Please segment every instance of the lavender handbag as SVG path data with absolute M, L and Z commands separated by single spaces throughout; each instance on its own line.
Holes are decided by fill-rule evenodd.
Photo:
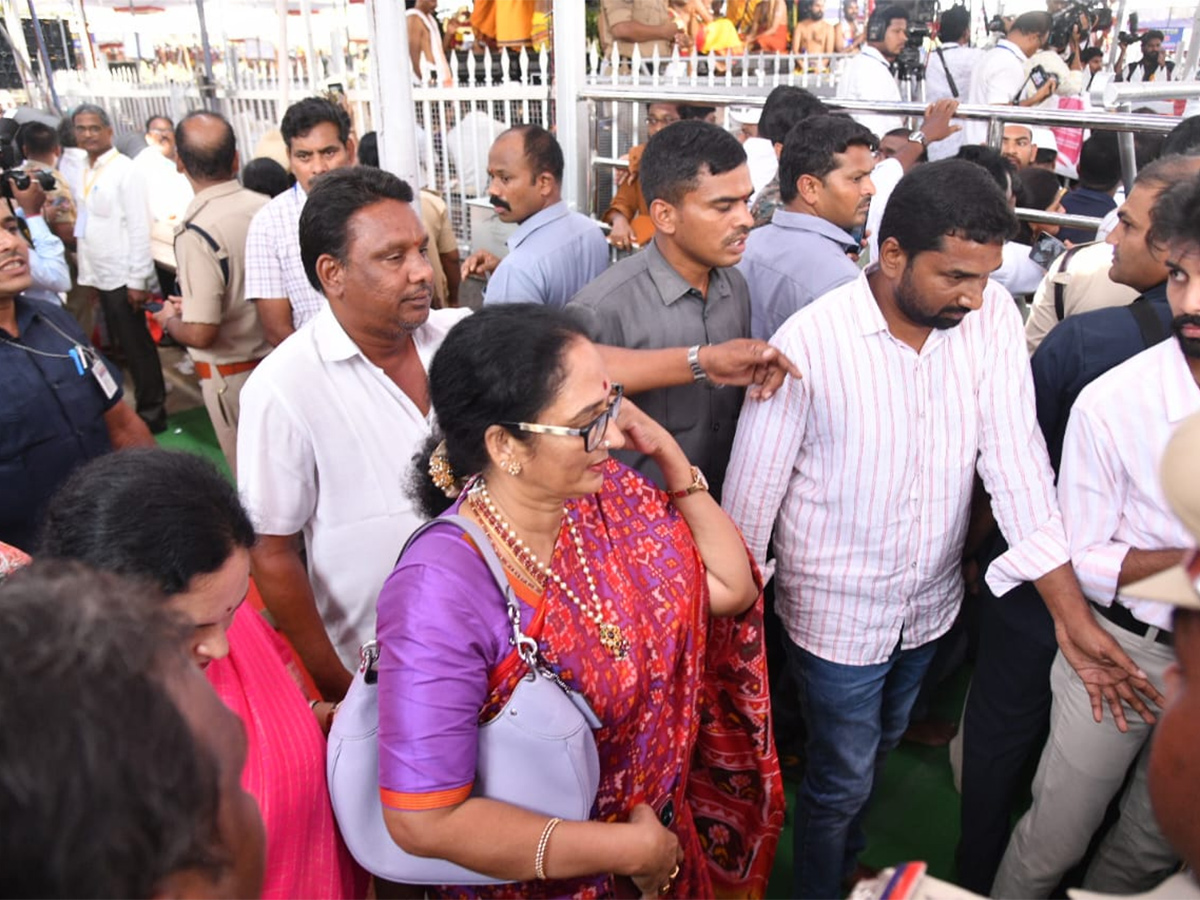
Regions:
M 513 633 L 510 640 L 529 669 L 497 717 L 479 727 L 477 771 L 472 793 L 568 820 L 589 819 L 599 783 L 599 762 L 593 731 L 601 724 L 583 696 L 571 690 L 541 659 L 536 641 L 521 632 L 519 608 L 501 564 L 488 539 L 475 524 L 460 516 L 444 516 L 422 526 L 409 538 L 404 550 L 431 526 L 449 521 L 469 534 L 505 597 Z M 496 884 L 504 880 L 478 873 L 446 861 L 409 855 L 393 841 L 385 826 L 379 787 L 378 688 L 374 666 L 378 658 L 378 645 L 372 640 L 361 648 L 361 664 L 330 728 L 327 759 L 327 777 L 334 814 L 346 845 L 357 862 L 372 874 L 392 881 L 415 884 Z

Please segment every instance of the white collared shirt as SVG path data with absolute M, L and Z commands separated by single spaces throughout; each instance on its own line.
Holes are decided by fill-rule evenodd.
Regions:
M 869 45 L 864 45 L 861 51 L 846 61 L 837 85 L 836 97 L 844 99 L 898 101 L 902 99 L 900 89 L 888 62 L 877 49 Z M 893 129 L 901 127 L 904 123 L 902 117 L 864 114 L 855 113 L 852 117 L 880 137 Z
M 430 433 L 431 421 L 387 375 L 364 356 L 327 306 L 306 326 L 288 338 L 257 367 L 242 390 L 238 438 L 238 485 L 258 533 L 282 536 L 303 532 L 307 549 L 309 577 L 325 627 L 341 659 L 351 670 L 357 666 L 359 644 L 375 636 L 375 600 L 409 534 L 425 520 L 407 491 L 411 460 Z M 425 370 L 449 329 L 471 310 L 432 310 L 426 323 L 412 334 Z
M 1015 43 L 1003 37 L 993 48 L 982 55 L 972 73 L 966 102 L 970 104 L 989 104 L 1010 105 L 1018 96 L 1026 79 L 1025 67 L 1026 55 Z M 967 121 L 963 130 L 963 144 L 975 144 L 987 142 L 987 121 Z
M 191 184 L 177 168 L 175 163 L 164 156 L 157 146 L 148 146 L 134 158 L 134 164 L 142 179 L 151 221 L 171 224 L 172 229 L 183 216 L 194 194 Z
M 1096 378 L 1082 391 L 1073 406 L 1064 439 L 1058 493 L 1075 573 L 1087 598 L 1108 607 L 1116 596 L 1118 579 L 1125 556 L 1131 548 L 1149 550 L 1193 547 L 1194 537 L 1170 510 L 1159 479 L 1159 464 L 1170 437 L 1181 422 L 1200 409 L 1200 392 L 1176 338 L 1170 337 Z M 1118 600 L 1143 622 L 1164 629 L 1171 629 L 1173 606 L 1123 597 Z
M 981 49 L 952 42 L 942 44 L 942 57 L 931 51 L 926 62 L 926 101 L 931 103 L 937 100 L 953 98 L 946 72 L 948 68 L 958 92 L 957 100 L 964 103 L 969 94 L 973 71 L 983 54 Z M 964 139 L 962 129 L 940 141 L 931 143 L 927 149 L 930 162 L 955 156 Z M 951 123 L 962 128 L 966 120 L 954 119 Z
M 963 593 L 961 565 L 976 470 L 992 498 L 993 510 L 1010 547 L 987 571 L 987 583 L 999 597 L 1022 581 L 1035 580 L 1069 559 L 1045 444 L 1036 420 L 1032 382 L 1019 312 L 1007 291 L 989 281 L 981 308 L 966 315 L 956 328 L 931 333 L 919 353 L 892 335 L 863 274 L 794 314 L 771 339 L 803 372 L 801 379 L 789 378 L 769 401 L 747 401 L 742 409 L 722 501 L 761 566 L 774 533 L 778 610 L 792 641 L 824 659 L 849 666 L 883 663 L 902 637 L 904 649 L 918 647 L 942 635 L 953 624 Z
M 288 297 L 291 304 L 293 327 L 298 330 L 327 306 L 326 298 L 312 286 L 305 273 L 301 256 L 298 232 L 299 222 L 307 196 L 297 182 L 291 188 L 274 198 L 254 216 L 247 236 L 245 263 L 245 297 L 250 300 Z
M 146 291 L 155 277 L 150 242 L 150 223 L 143 187 L 131 160 L 114 148 L 101 155 L 92 166 L 85 157 L 83 169 L 71 172 L 78 182 L 70 184 L 79 215 L 76 225 L 78 273 L 77 284 L 108 291 L 124 287 Z

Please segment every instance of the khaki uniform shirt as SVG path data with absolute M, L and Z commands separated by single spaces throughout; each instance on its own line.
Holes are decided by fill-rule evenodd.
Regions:
M 175 252 L 178 265 L 177 277 L 183 299 L 182 318 L 185 323 L 215 324 L 221 326 L 216 341 L 208 348 L 187 348 L 193 359 L 212 364 L 240 362 L 262 358 L 272 349 L 265 339 L 256 309 L 244 296 L 245 246 L 251 219 L 270 199 L 241 187 L 235 180 L 204 189 L 193 198 L 175 232 Z M 185 226 L 191 222 L 212 236 L 220 249 L 216 252 L 201 235 Z M 228 284 L 222 273 L 220 262 L 222 255 L 228 259 Z
M 433 289 L 436 309 L 445 307 L 448 296 L 448 283 L 441 259 L 441 255 L 458 249 L 457 240 L 451 224 L 447 205 L 440 196 L 423 188 L 419 193 L 421 218 L 429 237 L 429 245 L 428 258 L 434 273 L 434 282 Z
M 667 0 L 601 0 L 601 10 L 599 18 L 599 26 L 601 46 L 605 56 L 610 56 L 612 44 L 611 25 L 632 21 L 649 26 L 661 26 L 672 19 Z M 656 48 L 661 60 L 670 59 L 672 51 L 672 41 L 659 40 L 637 43 L 642 60 L 651 60 Z M 621 57 L 632 58 L 634 43 L 629 41 L 618 41 L 618 51 Z

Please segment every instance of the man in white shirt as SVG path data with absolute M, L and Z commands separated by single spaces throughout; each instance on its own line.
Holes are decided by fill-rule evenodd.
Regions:
M 134 383 L 137 412 L 153 433 L 166 430 L 165 385 L 156 347 L 150 336 L 142 310 L 155 276 L 150 247 L 150 223 L 143 186 L 131 159 L 120 154 L 113 145 L 113 129 L 106 111 L 92 104 L 82 104 L 74 109 L 72 119 L 78 145 L 87 155 L 85 167 L 74 173 L 79 181 L 70 185 L 77 204 L 76 228 L 78 268 L 78 284 L 96 289 L 111 339 L 123 353 Z
M 1072 409 L 1064 442 L 1058 493 L 1072 561 L 1080 583 L 1102 624 L 1158 688 L 1165 688 L 1165 671 L 1173 663 L 1171 607 L 1140 598 L 1134 582 L 1174 567 L 1194 538 L 1167 505 L 1158 476 L 1158 464 L 1173 433 L 1183 420 L 1200 411 L 1200 229 L 1196 224 L 1200 203 L 1200 177 L 1194 177 L 1162 192 L 1151 211 L 1153 246 L 1160 247 L 1168 269 L 1167 290 L 1175 339 L 1162 341 L 1103 374 L 1082 390 Z M 1033 785 L 1033 805 L 1016 827 L 993 886 L 993 897 L 1046 897 L 1070 868 L 1082 858 L 1109 805 L 1134 767 L 1121 803 L 1121 819 L 1107 832 L 1084 878 L 1084 889 L 1128 895 L 1152 889 L 1177 867 L 1178 861 L 1155 824 L 1147 791 L 1145 746 L 1154 722 L 1130 717 L 1128 731 L 1095 728 L 1087 704 L 1079 704 L 1069 666 L 1059 655 L 1053 664 L 1050 733 Z
M 939 28 L 939 48 L 928 55 L 925 72 L 926 98 L 928 102 L 944 99 L 953 99 L 966 103 L 973 70 L 984 51 L 970 46 L 970 12 L 963 6 L 955 6 L 942 13 Z M 953 157 L 964 140 L 961 131 L 944 140 L 931 144 L 928 152 L 931 161 Z M 963 122 L 955 119 L 955 124 L 961 126 Z
M 1015 221 L 1002 194 L 986 172 L 965 160 L 947 160 L 914 168 L 895 189 L 881 224 L 880 261 L 856 280 L 820 298 L 791 317 L 772 340 L 804 372 L 767 401 L 743 408 L 727 476 L 724 505 L 740 528 L 756 561 L 763 565 L 772 536 L 776 555 L 776 606 L 788 632 L 787 651 L 809 729 L 804 780 L 796 795 L 793 897 L 837 897 L 864 844 L 862 820 L 878 769 L 907 726 L 909 714 L 939 638 L 953 623 L 962 598 L 961 563 L 976 470 L 993 498 L 993 510 L 1012 547 L 988 569 L 988 583 L 999 596 L 1026 579 L 1035 582 L 1060 627 L 1059 634 L 1098 706 L 1110 678 L 1130 698 L 1137 669 L 1090 615 L 1070 568 L 1049 462 L 1037 424 L 1019 314 L 1008 292 L 987 282 Z
M 1048 38 L 1050 29 L 1050 16 L 1043 12 L 1029 12 L 1018 17 L 1009 29 L 1006 36 L 980 58 L 973 70 L 966 98 L 969 104 L 1035 106 L 1050 97 L 1057 83 L 1049 78 L 1034 94 L 1022 100 L 1019 96 L 1026 82 L 1025 61 L 1042 48 Z M 986 143 L 988 126 L 986 121 L 969 121 L 964 129 L 964 143 Z
M 291 188 L 273 199 L 254 217 L 247 237 L 246 254 L 245 297 L 256 304 L 267 340 L 275 346 L 319 313 L 326 305 L 325 299 L 306 277 L 300 253 L 298 225 L 307 197 L 315 179 L 326 172 L 355 164 L 355 145 L 348 113 L 324 98 L 310 97 L 289 106 L 280 125 L 291 169 L 297 180 Z
M 870 16 L 867 26 L 867 41 L 860 53 L 847 59 L 837 83 L 836 97 L 842 99 L 882 101 L 899 101 L 903 98 L 893 72 L 893 64 L 907 43 L 908 11 L 902 6 L 889 6 L 877 9 Z M 852 117 L 879 137 L 904 124 L 902 117 L 856 113 Z

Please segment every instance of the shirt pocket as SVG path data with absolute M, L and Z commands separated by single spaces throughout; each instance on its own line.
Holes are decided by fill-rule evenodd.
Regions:
M 114 217 L 118 211 L 118 199 L 114 190 L 105 186 L 96 186 L 91 192 L 88 198 L 88 208 L 89 214 L 98 218 L 106 219 Z

